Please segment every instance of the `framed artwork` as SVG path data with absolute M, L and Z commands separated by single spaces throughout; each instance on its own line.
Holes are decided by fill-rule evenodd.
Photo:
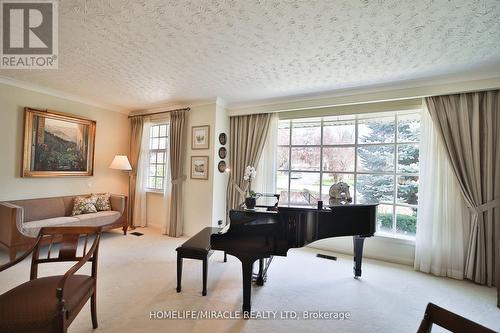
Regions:
M 92 176 L 93 174 L 96 121 L 90 120 L 52 111 L 24 108 L 24 136 L 22 170 L 22 177 L 50 177 L 73 176 Z
M 207 156 L 192 156 L 191 159 L 191 179 L 199 179 L 208 180 L 209 161 L 209 157 Z
M 204 126 L 193 126 L 192 129 L 192 144 L 191 148 L 195 150 L 196 149 L 209 149 L 210 132 L 210 128 L 209 124 Z

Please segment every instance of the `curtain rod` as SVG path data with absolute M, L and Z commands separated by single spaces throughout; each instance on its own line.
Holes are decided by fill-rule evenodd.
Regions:
M 176 111 L 190 111 L 190 108 L 188 107 L 186 108 L 175 109 L 171 110 L 161 111 L 150 113 L 141 114 L 135 115 L 131 115 L 127 117 L 129 118 L 138 117 L 142 117 L 147 116 L 159 114 L 168 113 Z

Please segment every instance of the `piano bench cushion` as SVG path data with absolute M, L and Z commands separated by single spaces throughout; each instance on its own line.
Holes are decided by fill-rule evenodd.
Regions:
M 205 256 L 211 254 L 211 249 L 210 240 L 212 234 L 218 232 L 221 228 L 211 227 L 206 227 L 196 234 L 190 238 L 175 250 L 184 256 L 187 257 L 192 254 L 205 255 Z

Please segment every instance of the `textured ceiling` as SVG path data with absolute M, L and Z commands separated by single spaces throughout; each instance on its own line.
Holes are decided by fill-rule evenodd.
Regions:
M 59 70 L 32 71 L 20 70 L 2 70 L 0 75 L 40 85 L 104 103 L 129 109 L 144 108 L 155 104 L 205 100 L 219 96 L 231 104 L 254 100 L 330 91 L 337 89 L 432 77 L 480 68 L 485 63 L 500 65 L 500 0 L 345 0 L 341 1 L 201 0 L 182 1 L 146 0 L 141 1 L 115 0 L 100 1 L 66 0 L 59 3 Z

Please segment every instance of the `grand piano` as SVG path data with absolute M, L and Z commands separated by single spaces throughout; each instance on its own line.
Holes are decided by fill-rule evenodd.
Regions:
M 364 239 L 374 235 L 376 224 L 376 204 L 351 204 L 334 206 L 324 209 L 289 207 L 276 207 L 252 210 L 230 210 L 230 223 L 218 233 L 211 234 L 211 249 L 223 251 L 238 258 L 242 262 L 243 284 L 243 312 L 251 312 L 251 292 L 252 280 L 258 285 L 264 285 L 268 266 L 273 256 L 286 256 L 289 249 L 302 247 L 317 240 L 328 238 L 344 236 L 353 236 L 354 252 L 354 277 L 358 279 L 361 275 L 362 256 Z M 253 266 L 255 261 L 259 261 L 259 272 L 254 277 Z

